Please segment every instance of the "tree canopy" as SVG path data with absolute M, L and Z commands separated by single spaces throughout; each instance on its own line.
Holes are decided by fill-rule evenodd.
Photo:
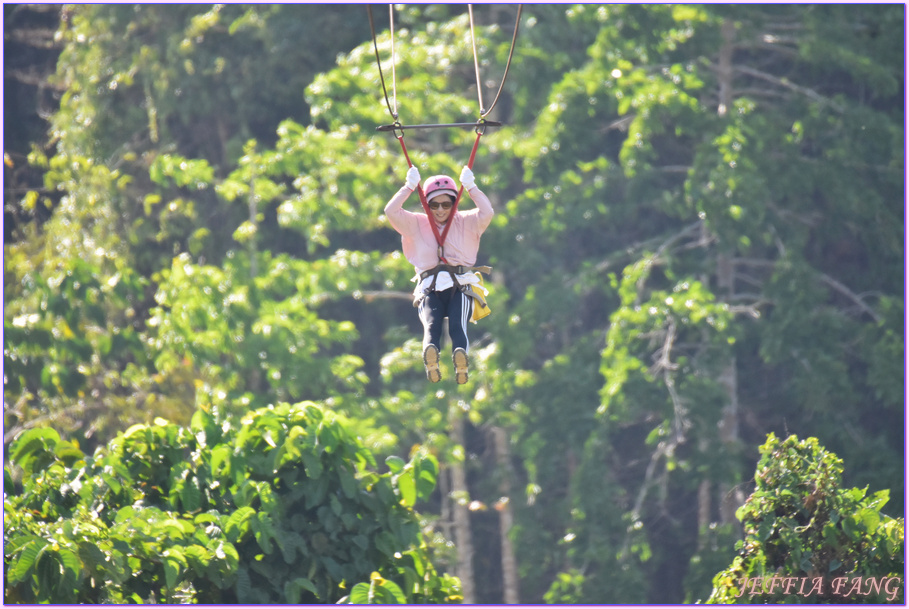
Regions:
M 411 270 L 382 211 L 408 168 L 395 138 L 374 128 L 389 123 L 365 7 L 350 5 L 67 5 L 59 7 L 59 57 L 47 87 L 59 92 L 58 106 L 27 155 L 8 155 L 6 179 L 27 165 L 44 183 L 5 193 L 4 292 L 4 447 L 29 436 L 91 456 L 162 417 L 181 439 L 204 412 L 217 421 L 238 421 L 282 404 L 305 404 L 338 417 L 379 462 L 396 454 L 432 454 L 439 464 L 438 489 L 419 504 L 436 568 L 461 577 L 465 601 L 585 603 L 690 602 L 706 599 L 749 529 L 734 516 L 760 482 L 752 476 L 769 433 L 814 438 L 843 461 L 842 485 L 890 493 L 889 510 L 903 511 L 904 481 L 904 8 L 900 5 L 524 5 L 513 64 L 492 119 L 505 124 L 484 134 L 473 172 L 498 212 L 481 245 L 493 314 L 471 327 L 471 373 L 467 386 L 427 386 L 420 361 L 419 325 L 409 300 Z M 394 5 L 394 38 L 387 16 L 376 20 L 377 47 L 386 78 L 394 60 L 396 105 L 405 124 L 475 121 L 479 113 L 469 16 L 462 5 Z M 516 6 L 478 4 L 473 15 L 484 98 L 495 94 L 510 49 Z M 459 174 L 475 137 L 469 128 L 406 131 L 408 152 L 423 174 Z M 11 482 L 28 485 L 30 473 L 12 458 Z

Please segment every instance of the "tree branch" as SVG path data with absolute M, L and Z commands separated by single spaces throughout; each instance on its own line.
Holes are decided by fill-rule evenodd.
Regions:
M 353 294 L 356 300 L 362 299 L 368 302 L 379 299 L 398 299 L 405 300 L 409 302 L 413 301 L 414 297 L 413 293 L 409 292 L 391 291 L 364 291 Z
M 839 281 L 828 275 L 820 271 L 815 271 L 818 279 L 856 304 L 861 311 L 867 314 L 877 323 L 883 323 L 883 318 L 878 314 L 857 294 Z M 769 260 L 742 258 L 733 258 L 732 263 L 738 265 L 743 265 L 757 267 L 771 268 L 775 267 L 776 262 Z
M 45 49 L 62 49 L 64 45 L 55 38 L 56 30 L 49 28 L 34 28 L 32 29 L 15 29 L 6 33 L 4 37 L 5 41 L 15 42 L 36 48 Z
M 766 81 L 801 94 L 820 103 L 828 104 L 838 112 L 844 112 L 844 108 L 827 98 L 811 89 L 797 85 L 784 78 L 780 78 L 771 74 L 745 66 L 737 66 L 736 71 L 740 73 L 748 75 L 758 79 Z
M 883 322 L 883 318 L 879 315 L 860 298 L 857 294 L 841 283 L 828 275 L 823 273 L 819 273 L 821 280 L 828 285 L 851 300 L 858 306 L 860 310 L 868 314 L 875 322 L 879 324 Z

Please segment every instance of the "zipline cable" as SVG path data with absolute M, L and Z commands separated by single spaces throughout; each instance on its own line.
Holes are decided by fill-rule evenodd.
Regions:
M 483 104 L 481 80 L 474 29 L 473 5 L 468 3 L 468 11 L 470 31 L 471 40 L 473 55 L 475 70 L 478 98 L 480 118 L 484 116 L 486 112 Z
M 496 105 L 503 90 L 507 77 L 515 48 L 519 30 L 519 27 L 523 5 L 519 3 L 512 41 L 502 80 L 492 104 L 489 109 L 484 111 L 482 108 L 482 101 L 481 104 L 481 118 L 485 118 L 485 116 L 489 114 Z M 479 72 L 478 74 L 478 84 L 479 82 Z
M 367 5 L 370 26 L 373 40 L 376 59 L 384 96 L 385 101 L 393 120 L 398 121 L 398 116 L 396 104 L 396 99 L 394 110 L 388 98 L 388 94 L 381 65 L 381 62 L 378 50 L 373 17 L 371 5 Z M 392 30 L 392 50 L 394 50 L 393 28 Z M 389 5 L 390 16 L 391 18 L 392 5 Z
M 452 126 L 456 127 L 473 125 L 468 123 L 435 124 L 431 125 L 418 125 L 405 127 L 400 124 L 397 110 L 396 91 L 394 28 L 393 4 L 389 4 L 389 14 L 391 37 L 392 67 L 392 80 L 394 105 L 389 99 L 378 49 L 375 27 L 371 5 L 367 4 L 367 8 L 376 59 L 384 96 L 389 112 L 395 122 L 393 125 L 377 127 L 381 131 L 394 131 L 396 135 L 398 129 L 411 128 L 432 128 Z M 485 123 L 484 126 L 501 126 L 501 123 L 484 121 L 485 117 L 494 109 L 503 91 L 512 60 L 519 32 L 519 28 L 523 5 L 519 3 L 514 30 L 507 61 L 502 79 L 492 104 L 487 110 L 483 106 L 481 79 L 474 32 L 474 23 L 472 5 L 468 5 L 471 39 L 473 50 L 476 80 L 477 84 L 480 120 L 476 124 Z
M 378 50 L 375 28 L 371 6 L 367 6 L 376 59 L 386 104 L 394 121 L 393 125 L 377 127 L 381 131 L 392 131 L 399 142 L 409 168 L 413 166 L 404 141 L 404 129 L 458 126 L 467 126 L 467 123 L 403 126 L 398 119 L 396 96 L 395 57 L 393 5 L 389 4 L 392 58 L 392 80 L 394 104 L 389 101 L 387 88 L 385 82 Z M 481 79 L 475 39 L 472 5 L 468 5 L 471 38 L 477 84 L 480 119 L 473 125 L 477 134 L 467 165 L 471 170 L 474 163 L 480 140 L 487 126 L 500 126 L 501 123 L 485 120 L 485 116 L 489 114 L 495 106 L 504 88 L 517 39 L 521 14 L 523 5 L 519 5 L 515 27 L 508 58 L 502 80 L 492 106 L 487 110 L 483 106 Z M 430 226 L 439 247 L 438 254 L 440 262 L 447 264 L 444 255 L 444 244 L 449 230 L 453 223 L 447 222 L 441 234 L 434 222 L 429 222 Z M 423 208 L 427 216 L 432 217 L 422 185 L 418 184 L 416 188 Z M 452 207 L 452 215 L 456 212 L 464 190 L 461 184 Z
M 395 46 L 393 4 L 389 4 L 390 37 L 391 39 L 392 71 L 392 89 L 394 109 L 395 109 L 394 116 L 397 117 L 396 85 L 396 63 Z

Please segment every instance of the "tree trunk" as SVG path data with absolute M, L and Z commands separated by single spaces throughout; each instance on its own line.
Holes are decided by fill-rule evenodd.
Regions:
M 464 463 L 454 462 L 451 466 L 451 495 L 454 499 L 453 504 L 453 511 L 455 535 L 455 542 L 458 557 L 457 574 L 461 581 L 464 599 L 463 604 L 476 604 L 476 599 L 472 560 L 474 554 L 470 524 L 469 500 L 464 500 L 469 497 Z M 456 445 L 465 446 L 464 419 L 454 406 L 451 410 L 450 420 L 452 432 L 452 440 Z
M 724 388 L 727 396 L 727 401 L 722 411 L 718 427 L 721 442 L 725 450 L 733 449 L 740 442 L 739 431 L 739 412 L 737 370 L 736 358 L 732 356 L 720 376 L 719 381 Z M 724 116 L 733 102 L 733 56 L 736 27 L 734 23 L 727 19 L 722 23 L 721 32 L 723 41 L 720 51 L 718 66 L 719 96 L 718 115 Z M 722 480 L 717 483 L 719 516 L 720 524 L 736 524 L 735 511 L 744 501 L 741 491 L 731 487 L 728 481 Z M 735 293 L 735 269 L 729 256 L 722 252 L 717 255 L 717 284 L 720 298 L 730 302 Z M 709 487 L 701 489 L 702 499 L 709 502 Z M 709 504 L 699 511 L 709 513 Z
M 451 503 L 448 499 L 450 496 L 450 484 L 451 470 L 448 466 L 441 469 L 439 477 L 439 490 L 442 498 L 440 510 L 440 516 L 439 521 L 443 537 L 447 540 L 453 540 L 453 524 L 451 512 Z
M 496 505 L 496 509 L 499 513 L 504 597 L 504 603 L 509 604 L 519 604 L 518 574 L 516 560 L 510 534 L 513 524 L 513 515 L 510 502 L 512 470 L 510 464 L 510 453 L 506 431 L 500 427 L 492 427 L 496 459 L 500 478 L 500 490 L 501 496 Z
M 706 534 L 709 529 L 711 519 L 710 514 L 711 505 L 710 498 L 710 490 L 711 484 L 709 480 L 705 479 L 700 482 L 698 490 L 698 550 L 702 550 L 705 546 Z
M 737 396 L 737 378 L 736 359 L 732 357 L 727 367 L 723 372 L 720 378 L 720 382 L 726 390 L 729 399 L 723 410 L 719 427 L 720 440 L 725 449 L 733 449 L 739 442 L 739 406 Z M 745 501 L 741 490 L 733 487 L 726 481 L 722 481 L 718 484 L 720 519 L 721 524 L 730 524 L 737 525 L 738 521 L 735 516 L 736 509 Z
M 725 116 L 729 109 L 732 103 L 732 81 L 733 77 L 732 58 L 734 48 L 733 46 L 735 31 L 735 23 L 726 18 L 721 27 L 721 32 L 723 40 L 723 44 L 720 50 L 718 65 L 719 97 L 717 112 L 719 116 Z

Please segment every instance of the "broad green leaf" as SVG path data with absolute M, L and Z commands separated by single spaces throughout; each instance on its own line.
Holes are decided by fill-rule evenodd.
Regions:
M 372 604 L 371 600 L 371 586 L 369 583 L 361 582 L 353 587 L 349 596 L 349 603 L 359 605 Z
M 202 495 L 198 479 L 194 474 L 184 482 L 180 497 L 183 509 L 188 512 L 194 512 L 200 508 Z
M 400 457 L 392 455 L 386 458 L 385 462 L 388 466 L 392 474 L 396 474 L 400 473 L 403 469 L 405 465 L 405 461 Z
M 293 604 L 300 604 L 301 594 L 304 590 L 311 592 L 313 595 L 318 597 L 318 593 L 313 582 L 306 578 L 297 578 L 284 584 L 284 592 L 287 602 Z
M 414 469 L 416 480 L 416 494 L 418 500 L 427 500 L 431 495 L 435 488 L 439 469 L 437 460 L 431 455 L 425 455 L 415 461 Z
M 256 513 L 254 509 L 248 506 L 245 506 L 238 509 L 231 514 L 224 528 L 230 542 L 235 543 L 243 539 L 249 530 L 249 521 Z
M 352 473 L 344 466 L 338 473 L 342 490 L 345 496 L 349 499 L 356 497 L 359 487 L 356 479 Z
M 176 547 L 172 547 L 164 551 L 162 558 L 165 574 L 165 582 L 169 590 L 174 590 L 181 578 L 183 572 L 187 565 L 186 559 L 182 551 Z
M 33 539 L 23 546 L 17 557 L 14 561 L 9 572 L 9 582 L 14 583 L 22 581 L 29 575 L 36 566 L 36 564 L 48 546 L 47 540 L 39 539 Z
M 60 439 L 58 432 L 50 428 L 36 428 L 25 431 L 14 441 L 10 455 L 10 460 L 25 467 L 34 459 L 35 453 L 53 448 Z
M 230 468 L 232 451 L 230 446 L 222 444 L 215 447 L 211 453 L 211 469 L 213 478 L 225 478 L 231 476 L 231 470 Z
M 238 601 L 242 603 L 247 603 L 251 602 L 251 590 L 252 588 L 250 575 L 247 567 L 243 566 L 238 570 L 237 579 L 235 586 Z
M 61 548 L 58 552 L 59 558 L 65 575 L 64 579 L 68 582 L 68 585 L 73 585 L 77 582 L 82 569 L 82 562 L 77 553 L 65 548 Z
M 408 507 L 413 507 L 416 501 L 417 495 L 416 486 L 412 470 L 404 470 L 395 477 L 396 485 L 401 497 L 401 504 Z
M 406 599 L 400 588 L 395 582 L 383 578 L 375 572 L 372 577 L 370 596 L 370 604 L 406 604 Z
M 277 538 L 277 534 L 274 528 L 272 520 L 268 514 L 262 513 L 256 513 L 250 520 L 251 526 L 258 544 L 266 554 L 271 554 L 273 549 L 272 540 Z

